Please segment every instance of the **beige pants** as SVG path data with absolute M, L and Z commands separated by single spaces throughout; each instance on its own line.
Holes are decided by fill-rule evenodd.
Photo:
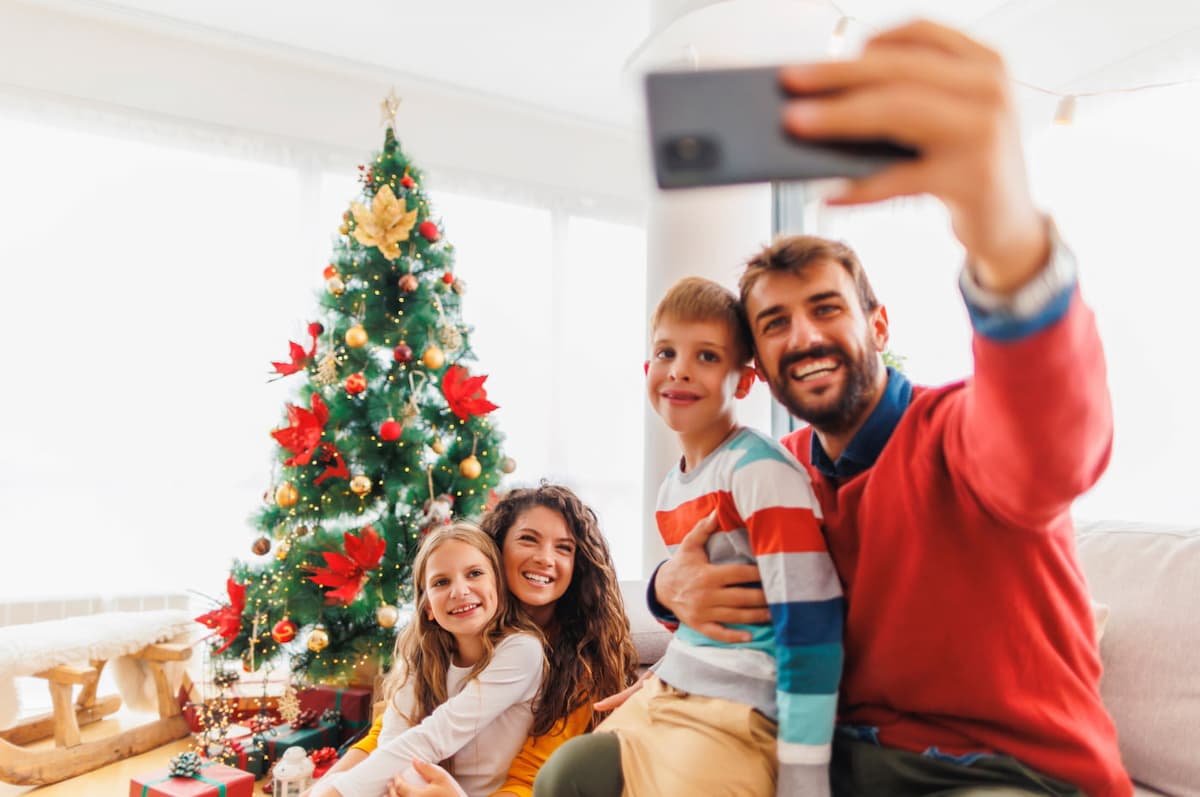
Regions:
M 691 695 L 676 689 L 651 674 L 644 686 L 597 728 L 597 732 L 613 732 L 619 738 L 624 785 L 623 797 L 644 797 L 702 795 L 709 797 L 774 797 L 777 766 L 776 724 L 749 706 L 715 698 Z

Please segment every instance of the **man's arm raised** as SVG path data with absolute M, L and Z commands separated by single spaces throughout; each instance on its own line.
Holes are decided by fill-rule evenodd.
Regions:
M 832 204 L 869 203 L 906 195 L 931 194 L 948 208 L 955 234 L 966 249 L 973 274 L 983 288 L 1002 294 L 1013 293 L 1032 279 L 1049 260 L 1051 240 L 1046 220 L 1034 205 L 1028 184 L 1016 113 L 1003 60 L 997 53 L 955 30 L 927 21 L 917 21 L 873 36 L 858 59 L 785 67 L 780 75 L 784 88 L 795 95 L 782 112 L 785 129 L 800 138 L 889 139 L 917 148 L 921 156 L 852 183 Z

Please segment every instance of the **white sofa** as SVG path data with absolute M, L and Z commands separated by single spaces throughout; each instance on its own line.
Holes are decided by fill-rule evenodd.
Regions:
M 1094 601 L 1110 608 L 1100 653 L 1105 670 L 1101 685 L 1103 698 L 1117 725 L 1123 760 L 1141 796 L 1200 797 L 1200 528 L 1113 522 L 1079 522 L 1078 527 L 1078 552 Z M 661 656 L 670 635 L 650 616 L 645 603 L 645 581 L 622 582 L 623 594 L 641 661 L 651 663 Z

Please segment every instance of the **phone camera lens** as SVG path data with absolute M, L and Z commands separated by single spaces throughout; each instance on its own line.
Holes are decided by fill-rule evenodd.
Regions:
M 666 166 L 674 170 L 701 170 L 710 169 L 716 166 L 719 160 L 719 153 L 715 142 L 704 136 L 683 135 L 668 140 L 664 145 Z

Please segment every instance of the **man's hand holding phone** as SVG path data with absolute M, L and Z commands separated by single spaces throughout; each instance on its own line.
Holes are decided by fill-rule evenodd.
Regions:
M 652 143 L 660 184 L 674 165 L 682 176 L 675 186 L 840 176 L 849 180 L 846 190 L 829 201 L 836 204 L 868 203 L 908 195 L 931 194 L 947 205 L 955 233 L 966 248 L 976 278 L 982 286 L 999 293 L 1015 291 L 1037 272 L 1049 257 L 1050 239 L 1047 223 L 1033 203 L 1028 186 L 1015 109 L 1003 60 L 993 51 L 957 31 L 926 21 L 919 21 L 881 33 L 868 41 L 860 57 L 848 60 L 788 66 L 773 70 L 774 87 L 761 80 L 740 93 L 708 93 L 707 102 L 682 102 L 685 86 L 678 87 L 679 98 L 655 96 L 650 76 L 648 86 Z M 678 124 L 656 129 L 656 115 Z M 689 155 L 697 166 L 686 170 Z M 788 139 L 800 146 L 782 146 Z
M 794 96 L 783 108 L 783 123 L 788 132 L 800 139 L 890 139 L 917 149 L 919 157 L 851 181 L 845 192 L 829 201 L 839 204 L 855 204 L 926 193 L 939 198 L 948 208 L 956 236 L 963 242 L 981 285 L 1002 294 L 1018 289 L 1047 261 L 1050 245 L 1047 223 L 1035 206 L 1029 190 L 1016 113 L 1003 60 L 999 55 L 960 32 L 923 20 L 879 34 L 868 42 L 861 56 L 853 60 L 786 67 L 780 70 L 781 85 Z

